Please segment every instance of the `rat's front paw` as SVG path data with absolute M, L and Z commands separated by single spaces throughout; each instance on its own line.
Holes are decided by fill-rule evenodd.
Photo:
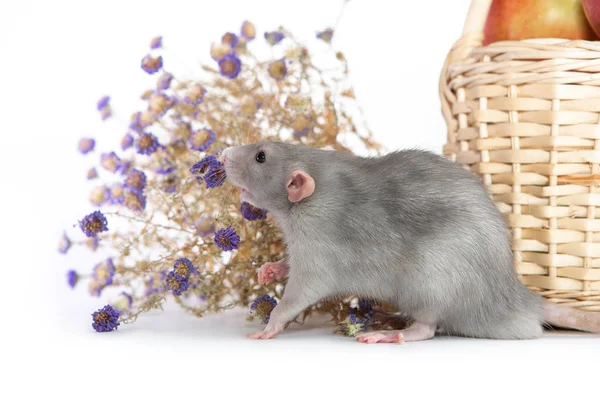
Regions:
M 287 266 L 286 266 L 280 262 L 275 263 L 267 262 L 261 266 L 258 276 L 258 283 L 262 285 L 268 284 L 274 281 L 282 280 L 287 274 Z
M 247 336 L 252 339 L 256 339 L 260 340 L 269 339 L 275 338 L 281 331 L 282 330 L 272 329 L 266 329 L 266 330 L 259 332 L 248 334 Z

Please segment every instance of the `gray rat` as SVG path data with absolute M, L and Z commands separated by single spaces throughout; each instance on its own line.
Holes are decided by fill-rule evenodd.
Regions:
M 415 322 L 406 329 L 368 332 L 358 335 L 358 341 L 366 343 L 398 343 L 431 339 L 438 330 L 450 335 L 497 339 L 528 339 L 541 337 L 544 323 L 593 332 L 600 332 L 600 315 L 552 304 L 524 286 L 514 271 L 508 226 L 484 186 L 475 175 L 461 166 L 431 152 L 420 150 L 402 150 L 379 157 L 361 157 L 351 154 L 276 142 L 262 142 L 225 149 L 222 154 L 226 175 L 232 184 L 242 189 L 240 199 L 272 213 L 282 230 L 288 259 L 263 265 L 259 273 L 260 284 L 288 276 L 286 288 L 265 329 L 249 336 L 256 339 L 270 339 L 280 333 L 288 322 L 309 306 L 323 299 L 338 296 L 353 295 L 385 301 L 395 305 Z

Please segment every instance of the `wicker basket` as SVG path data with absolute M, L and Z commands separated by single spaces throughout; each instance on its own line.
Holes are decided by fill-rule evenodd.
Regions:
M 512 231 L 515 266 L 523 283 L 552 301 L 585 310 L 600 311 L 600 161 L 600 42 L 547 39 L 497 42 L 482 48 L 483 28 L 492 0 L 472 0 L 462 37 L 450 51 L 441 75 L 440 86 L 442 109 L 448 128 L 448 137 L 443 154 L 479 175 L 490 190 L 491 195 L 508 219 Z

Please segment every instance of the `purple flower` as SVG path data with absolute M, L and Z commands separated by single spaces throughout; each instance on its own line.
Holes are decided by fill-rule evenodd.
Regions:
M 310 130 L 309 129 L 308 127 L 305 127 L 301 129 L 293 132 L 293 136 L 299 139 L 300 138 L 308 135 Z
M 254 39 L 256 35 L 256 30 L 255 25 L 248 21 L 244 21 L 242 24 L 241 29 L 241 35 L 247 39 L 249 41 Z
M 111 196 L 110 190 L 105 186 L 98 186 L 93 188 L 90 194 L 90 202 L 95 206 L 101 206 L 106 202 L 110 200 Z
M 270 63 L 268 67 L 268 72 L 271 77 L 277 80 L 281 80 L 285 77 L 287 73 L 287 69 L 285 59 L 283 58 L 278 60 L 277 60 Z
M 106 217 L 99 211 L 96 211 L 84 217 L 79 223 L 81 230 L 85 233 L 87 237 L 93 237 L 100 233 L 108 230 Z
M 210 169 L 214 167 L 218 167 L 220 164 L 216 157 L 213 155 L 209 155 L 204 158 L 200 161 L 195 164 L 190 168 L 190 172 L 195 175 L 207 173 L 206 172 Z
M 141 191 L 139 191 L 130 187 L 125 187 L 124 193 L 124 197 L 122 203 L 124 206 L 133 211 L 139 212 L 145 209 L 146 205 L 146 198 Z
M 170 108 L 174 104 L 174 100 L 165 94 L 161 92 L 153 92 L 148 99 L 148 109 L 154 116 L 159 117 L 164 115 Z
M 87 173 L 87 179 L 90 180 L 94 179 L 98 177 L 98 173 L 96 168 L 94 167 L 93 167 L 89 169 Z
M 146 185 L 147 179 L 145 173 L 134 168 L 127 176 L 125 179 L 125 186 L 139 191 L 143 191 Z
M 145 295 L 148 296 L 154 293 L 159 293 L 164 291 L 165 287 L 165 277 L 166 275 L 164 271 L 155 272 L 146 283 L 146 288 Z
M 100 111 L 104 109 L 109 106 L 110 97 L 108 96 L 104 96 L 98 101 L 97 106 L 97 110 Z
M 147 55 L 142 59 L 141 64 L 141 68 L 146 72 L 151 75 L 155 73 L 161 69 L 163 65 L 163 63 L 162 56 L 155 57 L 149 56 L 151 55 Z
M 159 145 L 158 140 L 153 134 L 149 133 L 142 133 L 138 139 L 137 139 L 135 144 L 137 152 L 140 154 L 146 155 L 154 153 L 158 149 Z
M 105 120 L 112 116 L 112 111 L 110 107 L 105 107 L 107 108 L 103 108 L 100 112 L 100 115 L 102 120 Z
M 347 319 L 343 321 L 342 326 L 342 331 L 348 336 L 356 336 L 358 333 L 366 330 L 368 326 L 367 321 L 362 318 L 356 317 L 356 313 L 353 309 L 348 315 Z
M 105 286 L 101 283 L 91 279 L 88 285 L 88 292 L 89 292 L 91 296 L 100 297 L 101 293 Z
M 116 329 L 120 325 L 119 321 L 120 313 L 117 309 L 113 308 L 111 305 L 107 305 L 92 314 L 93 320 L 92 327 L 98 332 L 108 332 Z
M 203 282 L 204 283 L 200 275 L 198 274 L 193 274 L 195 275 L 191 275 L 189 279 L 190 289 L 197 289 L 203 286 Z
M 112 303 L 113 307 L 114 307 L 122 313 L 124 313 L 131 308 L 132 302 L 133 304 L 133 300 L 132 296 L 125 292 L 121 292 L 118 296 Z
M 220 73 L 224 76 L 228 78 L 233 79 L 237 77 L 241 69 L 241 60 L 233 52 L 222 57 L 218 62 Z
M 69 270 L 67 273 L 67 281 L 68 285 L 72 288 L 74 288 L 78 280 L 78 275 L 76 271 L 74 270 Z
M 167 286 L 167 290 L 171 290 L 174 295 L 179 296 L 184 292 L 188 290 L 189 286 L 189 281 L 187 278 L 183 278 L 179 276 L 172 270 L 167 276 L 166 280 Z
M 217 163 L 210 168 L 204 177 L 204 180 L 206 183 L 207 188 L 215 188 L 223 185 L 225 181 L 226 177 L 226 173 L 224 168 L 221 163 L 217 161 Z
M 180 258 L 175 261 L 173 270 L 174 274 L 183 279 L 187 279 L 193 274 L 197 273 L 197 268 L 193 264 L 188 258 Z
M 133 144 L 133 140 L 134 142 L 133 136 L 130 134 L 126 134 L 121 140 L 121 149 L 124 151 L 131 147 Z
M 211 59 L 212 57 L 215 61 L 219 61 L 224 56 L 233 52 L 233 49 L 227 45 L 226 45 L 222 43 L 212 43 L 210 51 Z
M 268 43 L 272 46 L 276 45 L 277 44 L 283 40 L 285 36 L 282 32 L 278 31 L 274 31 L 270 32 L 265 32 L 264 36 L 267 42 Z
M 100 239 L 96 236 L 95 237 L 91 237 L 86 239 L 85 244 L 90 250 L 94 251 L 99 247 L 99 243 Z
M 198 233 L 203 237 L 209 234 L 214 233 L 215 229 L 214 218 L 206 216 L 202 216 L 194 221 L 194 225 Z
M 206 93 L 206 89 L 202 85 L 196 84 L 192 84 L 189 88 L 183 99 L 184 102 L 195 106 L 201 104 L 203 100 Z
M 103 286 L 107 286 L 112 284 L 114 275 L 116 271 L 114 264 L 111 258 L 109 258 L 104 261 L 100 263 L 95 266 L 92 274 L 94 281 Z
M 110 192 L 110 203 L 113 204 L 122 204 L 122 203 L 124 199 L 125 186 L 122 184 L 116 184 L 111 187 Z
M 331 43 L 332 38 L 334 33 L 333 29 L 329 28 L 328 28 L 323 31 L 318 33 L 317 33 L 316 37 L 326 42 L 327 43 Z
M 129 173 L 132 167 L 132 161 L 128 161 L 122 160 L 124 161 L 121 161 L 117 170 L 121 175 L 125 175 Z
M 153 49 L 157 49 L 161 47 L 162 47 L 162 36 L 158 36 L 154 38 L 153 38 L 150 43 L 150 48 Z
M 357 309 L 352 309 L 349 314 L 348 319 L 351 324 L 360 325 L 360 330 L 366 330 L 369 325 L 371 321 L 372 317 L 372 312 L 368 312 L 363 316 L 362 317 L 358 315 L 358 313 Z
M 143 129 L 151 125 L 154 121 L 154 117 L 149 110 L 146 110 L 142 112 L 137 112 L 133 114 L 131 118 L 131 122 L 129 126 L 130 129 L 136 132 L 141 133 Z
M 179 186 L 180 181 L 176 175 L 171 175 L 165 178 L 161 183 L 161 189 L 167 193 L 171 194 L 176 192 L 177 188 L 178 184 Z
M 263 295 L 256 299 L 250 306 L 251 314 L 260 318 L 262 324 L 267 324 L 269 321 L 271 312 L 277 306 L 277 301 L 272 297 L 268 295 Z
M 192 130 L 190 123 L 186 123 L 181 121 L 178 121 L 177 125 L 173 131 L 172 139 L 172 143 L 179 142 L 183 146 L 185 146 L 185 140 L 187 140 L 191 134 Z
M 372 310 L 372 306 L 370 301 L 366 299 L 359 299 L 358 304 L 359 308 L 362 310 L 368 311 Z
M 140 132 L 146 127 L 142 125 L 141 118 L 141 112 L 138 111 L 132 115 L 131 120 L 129 127 L 132 131 L 139 132 Z
M 247 202 L 242 202 L 240 209 L 244 218 L 251 221 L 256 220 L 265 219 L 267 215 L 267 211 L 262 209 L 257 208 L 253 206 Z
M 59 242 L 58 251 L 62 254 L 66 254 L 70 248 L 72 243 L 66 234 L 67 233 L 63 233 Z
M 95 146 L 95 140 L 92 138 L 81 138 L 78 144 L 78 149 L 82 154 L 86 154 L 94 150 Z
M 121 295 L 125 297 L 126 297 L 126 298 L 128 302 L 129 307 L 130 307 L 133 301 L 132 297 L 128 294 L 124 292 L 122 292 Z
M 229 228 L 219 230 L 215 233 L 214 240 L 218 247 L 225 251 L 230 251 L 239 247 L 240 238 L 232 227 L 227 227 Z
M 358 308 L 352 308 L 343 324 L 343 331 L 349 336 L 354 336 L 358 333 L 367 329 L 372 323 L 374 316 L 371 303 L 367 300 L 363 299 L 359 299 Z
M 263 210 L 255 207 L 251 204 L 247 202 L 243 201 L 240 210 L 242 212 L 242 216 L 249 221 L 254 221 L 267 218 L 267 210 Z
M 235 47 L 238 42 L 238 38 L 236 34 L 230 32 L 226 32 L 222 37 L 221 42 L 226 45 L 227 45 L 232 48 Z
M 157 89 L 160 90 L 165 90 L 169 89 L 170 86 L 173 79 L 173 75 L 169 73 L 164 73 L 157 81 Z
M 189 141 L 191 149 L 199 151 L 204 151 L 215 141 L 216 137 L 215 132 L 207 128 L 203 128 L 195 131 L 190 135 Z
M 156 163 L 157 165 L 154 166 L 154 171 L 158 174 L 163 175 L 167 175 L 171 173 L 176 170 L 176 167 L 168 157 L 157 158 Z
M 117 156 L 115 152 L 111 152 L 109 153 L 105 153 L 101 155 L 101 161 L 100 163 L 102 167 L 108 171 L 113 173 L 118 171 L 121 165 L 121 159 Z

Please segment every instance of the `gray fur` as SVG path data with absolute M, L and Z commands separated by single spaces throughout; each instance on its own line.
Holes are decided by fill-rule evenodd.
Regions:
M 245 199 L 256 206 L 270 210 L 284 232 L 290 270 L 286 292 L 271 316 L 270 326 L 285 323 L 307 307 L 324 298 L 339 295 L 356 295 L 390 302 L 416 321 L 435 326 L 450 334 L 471 337 L 502 339 L 523 339 L 539 337 L 542 333 L 541 298 L 521 284 L 514 270 L 508 230 L 505 220 L 476 176 L 458 165 L 432 153 L 418 150 L 403 150 L 378 158 L 364 158 L 345 153 L 272 142 L 261 142 L 227 150 L 226 173 L 233 184 L 249 189 Z M 285 184 L 287 176 L 295 169 L 302 169 L 315 179 L 315 191 L 313 195 L 297 203 L 288 202 Z M 258 163 L 254 159 L 259 149 L 266 152 L 266 163 Z

